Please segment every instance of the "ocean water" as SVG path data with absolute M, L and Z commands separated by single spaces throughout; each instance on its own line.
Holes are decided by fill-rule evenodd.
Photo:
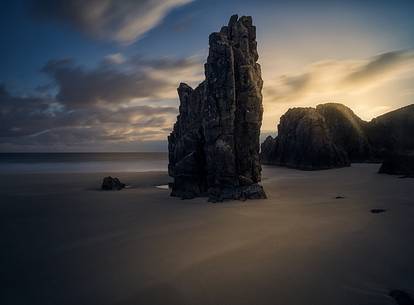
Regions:
M 157 171 L 168 171 L 168 154 L 160 152 L 135 152 L 133 153 L 0 153 L 0 173 L 69 173 L 92 172 L 134 172 Z

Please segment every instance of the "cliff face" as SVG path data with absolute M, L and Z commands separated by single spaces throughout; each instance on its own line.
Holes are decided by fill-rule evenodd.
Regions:
M 377 157 L 382 158 L 392 152 L 410 152 L 414 151 L 414 105 L 408 105 L 410 106 L 403 107 L 394 111 L 389 112 L 374 119 L 369 122 L 367 128 L 367 134 L 371 141 Z
M 279 165 L 302 169 L 322 169 L 347 166 L 352 162 L 366 162 L 382 160 L 386 156 L 394 152 L 401 152 L 414 151 L 414 139 L 411 134 L 414 129 L 414 104 L 386 114 L 374 119 L 370 122 L 365 122 L 355 115 L 352 110 L 341 104 L 329 103 L 319 105 L 315 108 L 295 108 L 288 110 L 286 114 L 282 116 L 278 128 L 278 134 L 276 138 L 269 137 L 261 144 L 261 158 L 263 163 Z
M 414 154 L 410 153 L 402 153 L 394 152 L 388 154 L 385 158 L 379 170 L 379 173 L 382 173 L 396 175 L 403 175 L 409 177 L 414 177 Z
M 178 196 L 184 198 L 191 198 L 203 194 L 207 191 L 205 168 L 204 145 L 204 138 L 202 122 L 202 113 L 204 102 L 204 96 L 205 86 L 203 82 L 194 90 L 186 84 L 181 83 L 177 90 L 180 100 L 179 114 L 172 133 L 168 138 L 169 154 L 169 175 L 175 178 L 175 185 L 180 187 L 173 187 L 172 196 Z
M 367 123 L 361 119 L 349 108 L 341 104 L 335 103 L 327 103 L 316 106 L 316 109 L 324 118 L 332 138 L 333 143 L 340 148 L 345 151 L 348 157 L 351 162 L 363 162 L 371 159 L 372 157 L 373 151 L 366 133 Z
M 205 70 L 206 80 L 194 90 L 182 83 L 178 89 L 180 100 L 179 116 L 169 139 L 169 173 L 174 179 L 172 195 L 186 198 L 207 195 L 211 201 L 220 201 L 226 199 L 265 198 L 265 194 L 261 186 L 257 184 L 261 178 L 261 168 L 259 160 L 259 138 L 263 112 L 261 91 L 263 84 L 258 58 L 255 27 L 253 26 L 251 17 L 240 17 L 233 15 L 227 26 L 222 27 L 221 31 L 210 35 L 209 42 L 210 48 Z

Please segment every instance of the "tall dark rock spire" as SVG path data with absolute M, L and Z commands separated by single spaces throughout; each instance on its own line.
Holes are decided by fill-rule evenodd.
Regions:
M 169 139 L 169 173 L 174 179 L 172 195 L 187 198 L 206 195 L 213 201 L 228 199 L 265 198 L 265 194 L 261 186 L 257 184 L 261 179 L 261 168 L 259 160 L 259 139 L 263 110 L 261 93 L 263 84 L 257 51 L 256 30 L 252 23 L 252 18 L 234 15 L 230 19 L 228 26 L 223 26 L 220 32 L 212 33 L 209 38 L 209 53 L 205 69 L 206 80 L 193 90 L 187 84 L 180 84 L 178 91 L 180 99 L 180 113 Z

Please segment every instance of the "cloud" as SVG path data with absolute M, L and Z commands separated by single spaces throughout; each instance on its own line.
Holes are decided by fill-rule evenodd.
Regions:
M 59 102 L 71 108 L 83 107 L 88 104 L 99 105 L 108 104 L 117 105 L 130 102 L 134 99 L 176 99 L 176 89 L 181 79 L 186 79 L 197 81 L 201 78 L 201 63 L 195 58 L 178 59 L 174 58 L 149 59 L 136 56 L 130 59 L 122 58 L 124 63 L 109 61 L 107 56 L 98 67 L 88 69 L 78 65 L 71 59 L 51 60 L 41 70 L 48 75 L 59 90 L 56 97 Z
M 357 67 L 355 71 L 352 72 L 344 78 L 344 82 L 353 85 L 370 85 L 374 82 L 392 79 L 407 70 L 414 69 L 414 51 L 395 51 L 393 52 L 384 53 L 374 57 Z
M 177 107 L 161 106 L 153 106 L 143 105 L 120 108 L 115 110 L 109 108 L 90 105 L 76 109 L 64 109 L 57 107 L 52 107 L 58 102 L 53 99 L 48 100 L 34 97 L 18 97 L 11 95 L 2 85 L 0 88 L 0 138 L 10 138 L 27 137 L 36 138 L 44 134 L 59 130 L 92 130 L 96 128 L 101 134 L 122 134 L 126 136 L 124 141 L 133 134 L 135 129 L 142 131 L 154 129 L 168 128 L 177 113 Z
M 122 70 L 108 65 L 102 65 L 93 69 L 87 69 L 78 65 L 70 59 L 48 61 L 42 70 L 51 78 L 58 88 L 57 100 L 66 105 L 72 107 L 82 107 L 88 104 L 109 103 L 120 103 L 128 101 L 134 98 L 150 97 L 157 98 L 157 93 L 167 88 L 169 83 L 167 79 L 157 79 L 152 77 L 142 70 L 137 69 L 131 72 Z
M 121 64 L 125 62 L 126 60 L 124 56 L 120 53 L 113 53 L 115 54 L 110 54 L 106 56 L 104 60 L 106 63 L 113 64 Z
M 364 60 L 329 60 L 317 62 L 310 65 L 301 73 L 281 76 L 274 80 L 269 82 L 265 82 L 264 95 L 265 93 L 265 101 L 269 103 L 302 103 L 307 100 L 322 99 L 331 99 L 344 93 L 348 94 L 366 91 L 382 85 L 387 81 L 391 81 L 403 76 L 406 71 L 414 71 L 414 51 L 409 50 L 407 51 L 395 51 L 386 53 Z
M 39 18 L 67 23 L 95 38 L 115 41 L 123 43 L 130 43 L 135 41 L 142 37 L 146 32 L 157 26 L 170 11 L 175 8 L 191 2 L 193 0 L 89 0 L 32 0 L 32 11 L 35 16 Z
M 202 65 L 197 59 L 192 57 L 187 59 L 173 58 L 148 59 L 137 56 L 115 63 L 104 58 L 97 66 L 88 68 L 79 65 L 71 59 L 51 60 L 41 70 L 49 76 L 51 83 L 44 85 L 37 95 L 28 95 L 20 96 L 10 93 L 5 86 L 0 84 L 0 150 L 11 149 L 18 147 L 39 147 L 63 149 L 77 148 L 77 150 L 88 147 L 108 147 L 109 143 L 116 144 L 110 147 L 133 147 L 139 149 L 137 143 L 154 142 L 164 141 L 175 121 L 178 111 L 177 107 L 178 101 L 176 89 L 183 75 L 196 79 L 201 76 Z

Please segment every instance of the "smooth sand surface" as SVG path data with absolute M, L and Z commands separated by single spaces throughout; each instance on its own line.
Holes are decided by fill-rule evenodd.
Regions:
M 186 201 L 169 197 L 169 191 L 153 187 L 170 181 L 165 172 L 116 174 L 132 188 L 111 192 L 98 190 L 103 174 L 35 174 L 1 175 L 0 196 L 0 304 L 48 305 L 164 304 L 169 305 L 200 304 L 223 305 L 244 304 L 369 305 L 396 304 L 388 295 L 390 289 L 402 289 L 414 293 L 414 180 L 377 174 L 378 164 L 355 164 L 350 168 L 311 172 L 275 167 L 264 167 L 263 184 L 270 199 L 212 204 L 201 198 Z M 369 211 L 375 208 L 387 209 L 384 213 L 374 214 Z

